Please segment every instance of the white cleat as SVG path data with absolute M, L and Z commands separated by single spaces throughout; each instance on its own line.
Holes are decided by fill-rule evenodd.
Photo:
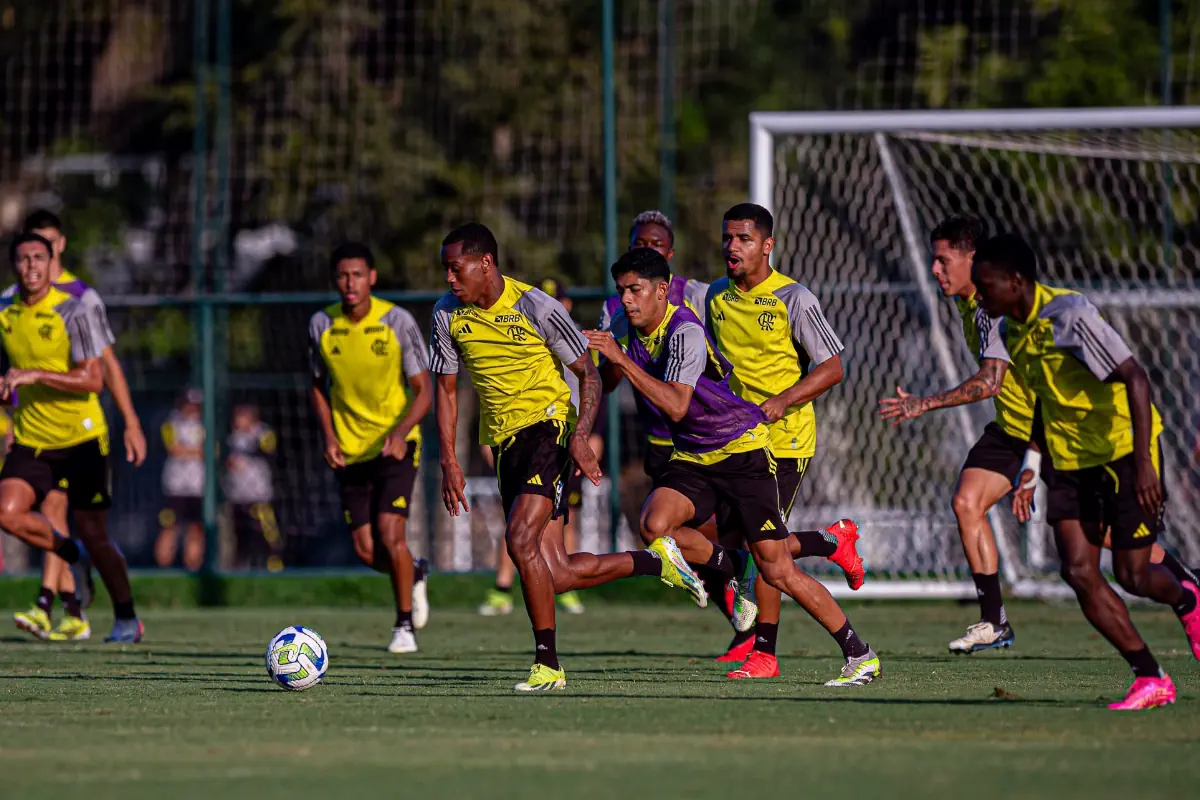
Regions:
M 423 629 L 427 624 L 430 612 L 427 591 L 428 562 L 422 557 L 414 565 L 416 574 L 412 592 L 412 623 L 415 630 Z
M 418 651 L 418 647 L 415 635 L 411 629 L 402 627 L 393 628 L 393 637 L 387 651 L 394 654 L 413 653 Z
M 997 626 L 990 622 L 981 621 L 970 626 L 964 636 L 950 642 L 948 646 L 951 653 L 968 654 L 987 649 L 1011 647 L 1015 640 L 1015 636 L 1012 628 L 1007 622 Z

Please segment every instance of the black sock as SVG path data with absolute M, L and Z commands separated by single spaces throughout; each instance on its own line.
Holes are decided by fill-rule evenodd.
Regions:
M 559 666 L 556 648 L 555 629 L 534 630 L 535 646 L 535 662 L 557 670 Z
M 62 537 L 55 545 L 53 549 L 54 554 L 58 556 L 68 563 L 73 564 L 77 563 L 80 557 L 80 549 L 77 543 L 73 539 Z
M 986 621 L 998 626 L 1007 623 L 1006 613 L 1003 604 L 1001 587 L 998 573 L 988 574 L 972 573 L 972 578 L 975 584 L 980 606 L 981 620 Z
M 727 591 L 731 580 L 720 573 L 705 566 L 699 566 L 695 568 L 701 578 L 710 599 L 710 604 L 714 606 L 727 620 L 732 621 L 732 609 L 726 601 Z
M 79 599 L 75 592 L 59 591 L 59 598 L 68 616 L 76 618 L 82 618 L 82 611 L 80 605 Z
M 755 632 L 757 625 L 749 630 L 744 632 L 735 632 L 734 636 L 726 650 L 731 650 L 743 644 L 749 640 L 755 638 Z
M 414 583 L 424 580 L 427 576 L 427 571 L 428 563 L 424 558 L 414 559 Z
M 1200 580 L 1192 569 L 1186 565 L 1182 563 L 1169 552 L 1164 551 L 1164 557 L 1161 565 L 1167 568 L 1180 582 L 1188 581 L 1200 587 Z
M 870 651 L 868 645 L 861 640 L 852 628 L 848 617 L 843 626 L 836 632 L 831 635 L 839 645 L 844 656 L 848 659 L 862 657 Z
M 136 618 L 133 600 L 123 603 L 114 603 L 114 615 L 117 620 L 131 620 Z
M 36 606 L 49 615 L 52 611 L 55 593 L 54 590 L 43 586 L 40 590 L 39 595 L 36 601 Z
M 656 552 L 649 550 L 636 550 L 630 552 L 633 562 L 633 570 L 632 575 L 637 576 L 650 576 L 659 577 L 662 573 L 662 563 L 660 558 Z
M 501 586 L 498 581 L 494 586 L 495 591 L 500 592 L 506 594 L 511 594 L 512 587 L 511 584 L 507 586 Z
M 1136 677 L 1148 677 L 1153 678 L 1162 677 L 1163 673 L 1160 666 L 1147 647 L 1143 647 L 1140 651 L 1122 652 L 1121 654 L 1129 664 Z
M 754 650 L 766 654 L 775 655 L 778 633 L 778 623 L 766 623 L 758 622 L 754 628 L 755 638 Z
M 1194 611 L 1197 605 L 1197 599 L 1195 593 L 1183 586 L 1181 601 L 1172 607 L 1178 617 L 1182 617 Z
M 394 628 L 402 628 L 411 631 L 413 630 L 412 619 L 412 612 L 411 611 L 397 611 L 397 614 Z
M 801 557 L 831 557 L 837 550 L 837 540 L 834 535 L 826 531 L 798 531 L 791 534 L 799 541 L 801 548 Z
M 730 552 L 720 545 L 714 543 L 712 554 L 705 565 L 712 570 L 719 573 L 727 578 L 731 578 L 736 577 L 737 573 L 736 561 Z

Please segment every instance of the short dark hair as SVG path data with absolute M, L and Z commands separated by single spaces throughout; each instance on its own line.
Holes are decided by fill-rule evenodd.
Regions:
M 19 234 L 10 242 L 9 251 L 9 256 L 10 264 L 15 265 L 17 260 L 17 251 L 20 245 L 32 242 L 40 243 L 44 247 L 52 259 L 53 257 L 53 248 L 49 240 L 38 234 L 27 231 Z
M 669 281 L 671 277 L 670 265 L 664 256 L 656 250 L 648 248 L 636 248 L 625 253 L 613 264 L 610 271 L 614 280 L 619 276 L 631 272 L 646 280 L 660 280 Z
M 360 241 L 345 241 L 335 247 L 330 255 L 330 271 L 336 271 L 338 266 L 343 260 L 360 259 L 364 261 L 370 269 L 375 270 L 375 263 L 372 251 L 369 246 Z
M 974 264 L 986 263 L 1007 273 L 1020 275 L 1031 283 L 1037 281 L 1038 272 L 1036 255 L 1032 247 L 1019 235 L 1011 233 L 1003 233 L 986 240 L 975 249 Z
M 981 243 L 987 238 L 986 229 L 982 220 L 975 216 L 964 214 L 956 214 L 942 220 L 931 232 L 929 240 L 931 245 L 938 241 L 948 241 L 951 247 L 961 252 L 976 251 Z
M 493 261 L 498 264 L 498 246 L 494 235 L 485 225 L 472 221 L 458 227 L 449 233 L 442 242 L 442 248 L 461 242 L 463 254 L 482 255 L 489 254 L 493 257 Z
M 658 210 L 647 210 L 638 214 L 634 219 L 631 225 L 628 237 L 632 240 L 637 229 L 645 225 L 655 225 L 663 228 L 668 234 L 669 245 L 673 248 L 674 240 L 673 222 L 662 212 Z
M 24 232 L 47 229 L 53 229 L 62 232 L 63 228 L 61 220 L 58 216 L 46 209 L 36 209 L 25 217 L 22 228 Z
M 729 209 L 723 217 L 723 222 L 749 220 L 753 221 L 754 225 L 764 239 L 771 237 L 773 233 L 773 217 L 767 209 L 754 203 L 740 203 Z

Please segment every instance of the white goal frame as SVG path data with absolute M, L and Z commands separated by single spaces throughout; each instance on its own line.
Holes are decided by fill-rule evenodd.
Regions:
M 750 113 L 750 200 L 775 214 L 776 140 L 781 135 L 852 134 L 873 135 L 884 174 L 893 196 L 904 241 L 905 260 L 925 305 L 936 320 L 935 306 L 942 301 L 929 274 L 924 234 L 917 229 L 916 217 L 902 174 L 896 166 L 886 134 L 905 133 L 991 132 L 1200 128 L 1200 106 L 1177 107 L 920 111 L 754 112 Z M 904 598 L 975 598 L 976 590 L 971 580 L 918 580 L 871 580 L 858 592 L 850 593 L 843 581 L 823 581 L 833 594 L 842 596 Z M 1011 587 L 1010 595 L 1028 597 L 1070 597 L 1071 590 L 1059 580 L 1036 579 L 1021 573 L 1007 543 L 1001 515 L 993 508 L 989 515 L 996 535 L 1002 573 Z M 959 375 L 952 344 L 938 326 L 933 326 L 931 346 L 948 386 L 956 385 L 967 376 Z M 1200 291 L 1149 292 L 1140 304 L 1200 307 Z M 968 449 L 979 433 L 966 406 L 959 406 L 953 413 Z

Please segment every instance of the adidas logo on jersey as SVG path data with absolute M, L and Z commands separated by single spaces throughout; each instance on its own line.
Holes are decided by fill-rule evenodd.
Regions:
M 340 355 L 340 348 L 336 346 L 330 350 L 331 355 Z
M 395 499 L 392 504 L 392 508 L 403 509 L 407 509 L 407 501 L 405 497 L 402 496 Z
M 760 527 L 760 531 L 775 531 L 776 529 L 772 521 L 768 520 Z
M 536 475 L 532 477 L 527 481 L 528 485 L 540 486 L 544 485 L 540 475 Z
M 459 331 L 464 334 L 469 334 L 473 332 L 469 324 L 469 323 L 463 325 Z

